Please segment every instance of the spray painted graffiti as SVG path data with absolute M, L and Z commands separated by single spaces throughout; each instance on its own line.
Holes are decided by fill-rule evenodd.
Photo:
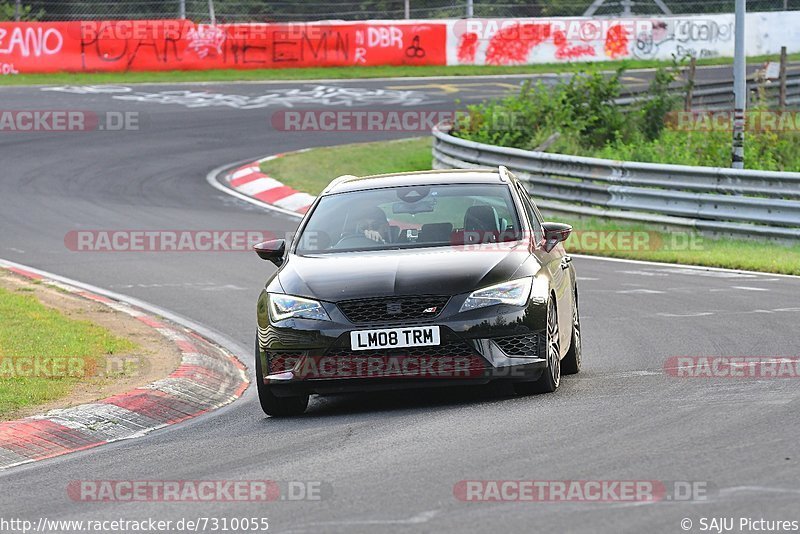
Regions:
M 612 59 L 617 59 L 626 57 L 629 53 L 628 49 L 629 45 L 629 40 L 628 33 L 624 27 L 619 25 L 609 29 L 606 39 L 604 49 L 606 56 Z
M 212 53 L 222 55 L 222 47 L 226 39 L 226 33 L 221 27 L 200 24 L 195 28 L 190 29 L 187 34 L 188 48 L 194 52 L 201 59 L 205 58 Z
M 20 73 L 16 68 L 13 63 L 0 63 L 0 75 L 6 76 L 9 75 L 15 75 Z
M 130 87 L 76 86 L 49 87 L 42 90 L 66 92 L 77 94 L 112 94 L 113 99 L 146 103 L 181 105 L 190 108 L 224 107 L 242 110 L 259 109 L 273 107 L 292 108 L 296 106 L 334 106 L 357 107 L 376 105 L 410 106 L 419 104 L 427 100 L 426 94 L 420 92 L 379 89 L 371 89 L 318 85 L 305 89 L 278 89 L 255 96 L 214 93 L 205 91 L 173 90 L 154 92 L 133 91 Z
M 716 15 L 615 18 L 467 19 L 448 22 L 448 64 L 487 65 L 515 65 L 570 61 L 600 61 L 632 58 L 670 60 L 673 56 L 718 57 L 733 57 L 733 13 Z M 747 40 L 745 52 L 749 55 L 773 54 L 780 51 L 781 45 L 800 52 L 800 32 L 793 31 L 800 23 L 800 12 L 754 13 L 747 15 L 748 33 L 756 37 Z
M 94 85 L 72 86 L 66 85 L 68 86 L 58 86 L 44 87 L 40 90 L 45 91 L 62 92 L 76 94 L 105 94 L 124 93 L 131 92 L 132 88 L 123 86 L 107 85 Z
M 556 47 L 555 58 L 559 60 L 569 60 L 589 56 L 595 56 L 595 48 L 591 45 L 574 45 L 569 42 L 564 31 L 559 30 L 553 32 L 553 43 Z
M 36 58 L 58 54 L 62 50 L 64 39 L 60 31 L 56 28 L 28 27 L 17 26 L 10 29 L 0 28 L 0 54 L 14 56 L 22 58 Z
M 493 65 L 518 64 L 524 64 L 531 50 L 549 38 L 551 26 L 547 24 L 519 24 L 503 28 L 490 40 L 486 53 L 486 64 Z M 522 35 L 526 38 L 518 38 Z
M 0 21 L 0 59 L 7 63 L 13 63 L 26 72 L 97 71 L 110 72 L 175 70 L 242 69 L 298 67 L 326 67 L 359 65 L 442 65 L 446 63 L 446 23 L 399 23 L 325 21 L 301 23 L 239 23 L 212 25 L 196 24 L 191 20 L 159 20 L 125 20 L 17 23 Z
M 460 64 L 474 64 L 478 45 L 478 34 L 473 32 L 466 32 L 461 37 L 457 50 L 457 59 Z
M 705 57 L 712 57 L 720 55 L 720 48 L 732 43 L 733 35 L 733 21 L 687 19 L 667 20 L 654 21 L 650 32 L 642 32 L 637 35 L 633 51 L 634 56 L 641 59 L 649 59 L 662 56 L 666 53 L 681 57 L 689 55 L 700 58 Z
M 599 61 L 632 58 L 670 60 L 673 56 L 726 57 L 733 56 L 733 14 L 714 15 L 617 18 L 457 19 L 439 21 L 357 22 L 322 21 L 299 24 L 256 23 L 248 24 L 198 25 L 191 21 L 175 20 L 22 23 L 0 22 L 0 72 L 15 73 L 103 71 L 110 72 L 176 70 L 235 69 L 372 65 L 506 65 L 574 61 Z M 747 14 L 747 55 L 777 54 L 784 45 L 791 53 L 800 52 L 800 11 Z
M 510 20 L 466 21 L 463 26 L 455 29 L 460 34 L 456 47 L 456 59 L 462 64 L 514 65 L 543 61 L 566 61 L 582 59 L 616 58 L 628 56 L 628 35 L 633 33 L 633 25 L 630 21 L 623 23 L 612 21 L 590 21 L 576 20 L 549 22 L 521 22 Z

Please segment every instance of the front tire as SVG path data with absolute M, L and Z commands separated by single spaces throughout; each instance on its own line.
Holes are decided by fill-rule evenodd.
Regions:
M 545 393 L 550 393 L 556 391 L 560 385 L 561 371 L 561 364 L 558 319 L 557 312 L 553 297 L 548 304 L 547 316 L 546 341 L 546 349 L 547 367 L 543 372 L 540 378 L 533 382 L 521 382 L 514 385 L 516 394 Z
M 582 346 L 580 326 L 580 318 L 578 302 L 577 288 L 575 291 L 572 322 L 572 335 L 570 347 L 561 364 L 562 372 L 565 375 L 576 374 L 581 370 L 582 354 Z
M 260 352 L 258 348 L 258 342 L 256 339 L 255 361 L 257 390 L 261 408 L 265 414 L 274 417 L 286 417 L 299 415 L 305 412 L 309 401 L 309 395 L 305 395 L 288 397 L 280 397 L 276 396 L 270 391 L 270 387 L 264 383 Z

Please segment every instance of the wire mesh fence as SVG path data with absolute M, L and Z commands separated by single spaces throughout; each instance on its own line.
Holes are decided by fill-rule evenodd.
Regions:
M 264 0 L 0 0 L 0 20 L 42 20 L 46 21 L 185 18 L 200 22 L 209 22 L 212 18 L 219 22 L 279 21 L 398 19 L 410 18 L 415 19 L 482 17 L 624 16 L 674 14 L 730 13 L 734 11 L 734 0 L 502 0 L 498 1 L 460 0 Z M 747 0 L 747 11 L 800 10 L 800 0 Z

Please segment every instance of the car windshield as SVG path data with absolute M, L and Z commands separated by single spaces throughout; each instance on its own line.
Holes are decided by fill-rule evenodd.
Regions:
M 521 235 L 518 216 L 508 187 L 502 184 L 449 184 L 442 185 L 394 187 L 334 194 L 322 198 L 311 215 L 297 242 L 296 254 L 304 254 L 366 250 L 381 250 L 420 247 L 435 247 L 518 240 Z

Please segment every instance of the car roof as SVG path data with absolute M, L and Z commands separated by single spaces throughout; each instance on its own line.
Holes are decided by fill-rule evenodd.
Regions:
M 437 185 L 461 183 L 492 184 L 510 183 L 509 175 L 505 168 L 495 169 L 458 169 L 406 172 L 365 176 L 361 177 L 346 175 L 335 179 L 323 190 L 322 195 L 353 191 L 402 186 L 427 185 Z

